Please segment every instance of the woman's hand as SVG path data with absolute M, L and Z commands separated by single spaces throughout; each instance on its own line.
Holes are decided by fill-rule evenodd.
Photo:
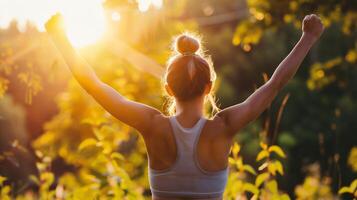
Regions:
M 317 15 L 313 14 L 309 14 L 311 15 L 306 15 L 302 23 L 302 29 L 304 36 L 308 36 L 310 38 L 315 42 L 321 35 L 323 33 L 324 27 L 322 23 L 320 18 Z
M 50 36 L 54 37 L 59 36 L 65 36 L 65 34 L 64 21 L 62 15 L 59 13 L 58 13 L 54 15 L 46 22 L 45 26 L 46 32 L 50 34 Z

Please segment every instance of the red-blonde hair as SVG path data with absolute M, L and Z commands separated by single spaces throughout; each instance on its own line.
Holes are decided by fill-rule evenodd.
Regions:
M 176 100 L 181 101 L 189 101 L 203 94 L 207 84 L 212 84 L 212 88 L 214 87 L 216 76 L 210 57 L 206 56 L 201 46 L 200 38 L 192 34 L 186 33 L 176 36 L 173 45 L 173 54 L 168 61 L 166 71 L 164 78 L 164 83 L 168 85 L 172 91 L 174 98 L 169 95 L 169 102 L 166 108 L 169 114 L 171 115 L 175 114 Z M 212 108 L 212 113 L 219 110 L 214 99 L 213 88 L 210 92 L 205 98 L 205 102 L 209 101 Z

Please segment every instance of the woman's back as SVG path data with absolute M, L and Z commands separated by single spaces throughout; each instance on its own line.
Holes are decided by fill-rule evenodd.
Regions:
M 156 140 L 146 141 L 149 154 L 149 178 L 151 188 L 154 198 L 173 198 L 184 197 L 204 199 L 209 199 L 213 198 L 217 199 L 221 198 L 226 184 L 228 172 L 227 163 L 227 157 L 229 150 L 229 142 L 224 141 L 217 136 L 221 128 L 217 122 L 213 120 L 208 120 L 202 117 L 195 121 L 195 125 L 190 128 L 184 128 L 180 123 L 175 115 L 170 117 L 163 117 L 152 122 L 158 125 L 156 131 L 150 134 L 157 136 Z M 219 143 L 224 145 L 217 149 Z

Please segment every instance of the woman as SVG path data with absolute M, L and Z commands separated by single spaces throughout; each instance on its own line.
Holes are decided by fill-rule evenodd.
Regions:
M 84 89 L 90 94 L 109 112 L 121 121 L 138 130 L 142 135 L 148 150 L 149 164 L 149 181 L 154 200 L 191 199 L 222 199 L 228 175 L 227 162 L 231 145 L 235 134 L 247 124 L 258 117 L 271 103 L 278 93 L 294 75 L 311 47 L 318 39 L 324 30 L 320 18 L 313 14 L 305 17 L 302 24 L 302 36 L 288 56 L 281 62 L 270 79 L 243 102 L 220 111 L 210 119 L 203 118 L 204 100 L 211 97 L 211 89 L 215 79 L 215 73 L 213 67 L 207 58 L 200 51 L 200 41 L 192 36 L 184 34 L 175 39 L 175 55 L 168 61 L 165 77 L 165 89 L 174 101 L 173 107 L 175 112 L 170 116 L 165 116 L 158 110 L 146 105 L 128 100 L 108 85 L 100 81 L 92 69 L 77 53 L 69 42 L 61 25 L 62 18 L 59 14 L 54 16 L 46 23 L 46 29 L 74 76 Z M 210 101 L 214 107 L 214 101 Z

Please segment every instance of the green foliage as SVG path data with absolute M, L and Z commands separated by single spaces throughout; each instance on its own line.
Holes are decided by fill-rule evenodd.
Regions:
M 31 104 L 32 102 L 32 97 L 36 95 L 42 90 L 41 77 L 37 74 L 33 72 L 33 67 L 30 63 L 28 66 L 29 69 L 23 72 L 21 72 L 17 75 L 20 82 L 21 82 L 27 86 L 26 88 L 26 92 L 25 99 L 26 103 Z
M 284 184 L 300 181 L 298 177 L 303 176 L 303 170 L 297 170 L 306 165 L 305 161 L 312 162 L 318 158 L 320 159 L 321 171 L 333 180 L 325 186 L 329 188 L 331 183 L 333 189 L 339 187 L 341 180 L 337 177 L 342 175 L 342 182 L 350 181 L 355 175 L 346 164 L 349 164 L 353 170 L 353 157 L 347 158 L 347 152 L 355 145 L 356 137 L 351 131 L 356 129 L 355 123 L 357 107 L 352 99 L 356 99 L 356 62 L 357 58 L 356 27 L 357 16 L 355 10 L 350 1 L 313 1 L 297 0 L 287 1 L 265 0 L 260 1 L 254 0 L 247 0 L 248 14 L 241 20 L 237 22 L 232 40 L 232 45 L 238 45 L 243 51 L 236 51 L 233 55 L 227 54 L 226 58 L 235 57 L 237 62 L 228 64 L 235 70 L 223 69 L 232 72 L 224 77 L 231 79 L 234 86 L 236 80 L 245 81 L 243 86 L 252 85 L 250 79 L 254 79 L 253 84 L 261 80 L 254 76 L 249 76 L 249 72 L 266 72 L 270 74 L 281 61 L 269 58 L 284 58 L 298 39 L 301 33 L 301 22 L 305 15 L 314 13 L 320 16 L 325 26 L 325 31 L 320 40 L 314 46 L 303 63 L 295 77 L 287 86 L 284 91 L 291 94 L 291 100 L 287 106 L 288 111 L 281 121 L 281 130 L 284 135 L 278 134 L 279 144 L 286 150 L 302 156 L 292 158 L 288 157 L 284 169 L 290 171 L 287 179 L 282 180 Z M 268 152 L 261 151 L 256 159 L 259 161 L 268 157 Z M 280 164 L 272 164 L 270 170 L 279 174 Z M 251 146 L 256 146 L 257 141 L 252 139 L 246 139 L 245 144 Z M 238 86 L 234 88 L 241 93 L 245 92 L 244 88 Z M 315 182 L 321 185 L 324 178 L 317 178 Z M 274 104 L 268 115 L 274 114 Z M 265 164 L 260 167 L 270 169 Z M 249 77 L 245 80 L 241 75 Z M 342 160 L 335 159 L 336 155 Z M 337 176 L 335 170 L 338 165 Z
M 339 195 L 346 194 L 350 194 L 348 195 L 355 197 L 353 198 L 357 198 L 357 179 L 354 179 L 349 186 L 345 186 L 340 188 L 338 192 Z M 353 147 L 351 150 L 348 160 L 348 164 L 352 167 L 353 171 L 357 172 L 356 165 L 356 161 L 357 147 Z
M 357 148 L 356 146 L 352 148 L 349 155 L 348 159 L 348 163 L 354 172 L 357 172 Z
M 357 198 L 357 179 L 356 179 L 349 185 L 351 186 L 346 186 L 339 189 L 338 194 L 342 194 L 347 193 L 351 194 L 355 197 L 353 198 Z
M 242 43 L 245 44 L 257 44 L 261 38 L 262 32 L 268 29 L 276 29 L 281 27 L 285 24 L 293 24 L 297 29 L 301 29 L 301 21 L 304 15 L 314 12 L 319 14 L 321 17 L 325 26 L 329 27 L 334 23 L 341 23 L 342 25 L 341 31 L 346 35 L 351 35 L 355 27 L 354 21 L 356 21 L 357 16 L 353 9 L 348 5 L 348 1 L 343 1 L 339 2 L 328 0 L 323 2 L 299 0 L 295 0 L 283 2 L 272 0 L 265 0 L 261 1 L 255 0 L 249 0 L 247 1 L 249 13 L 245 20 L 242 23 L 238 24 L 233 40 L 233 44 L 238 45 Z
M 63 95 L 72 99 L 62 100 L 60 106 L 61 109 L 59 115 L 46 125 L 46 133 L 41 136 L 34 144 L 35 148 L 55 159 L 55 158 L 60 157 L 69 163 L 78 167 L 80 178 L 75 178 L 75 187 L 70 187 L 64 180 L 61 187 L 64 187 L 67 194 L 76 198 L 86 195 L 86 191 L 93 187 L 98 191 L 89 193 L 94 199 L 106 194 L 116 199 L 128 198 L 136 199 L 140 199 L 143 191 L 147 186 L 145 174 L 146 159 L 145 149 L 142 139 L 137 137 L 137 134 L 128 127 L 118 122 L 104 111 L 99 105 L 89 98 L 82 97 L 86 94 L 73 82 L 69 94 Z M 129 96 L 139 96 L 143 99 L 145 94 L 137 95 L 133 92 L 150 91 L 153 89 L 139 83 L 129 83 L 126 88 L 130 89 L 130 84 L 144 87 L 142 88 L 135 88 L 128 91 L 121 91 Z M 116 151 L 121 148 L 130 143 L 134 143 L 125 149 L 120 153 Z M 129 74 L 124 73 L 121 75 L 130 78 Z M 73 176 L 77 176 L 74 174 L 68 174 L 66 178 Z M 145 80 L 150 82 L 150 78 L 146 77 Z M 135 183 L 130 178 L 135 177 Z M 142 81 L 136 77 L 135 81 Z M 117 79 L 112 79 L 114 84 Z M 112 74 L 108 70 L 108 75 Z M 125 153 L 124 157 L 121 153 Z
M 25 90 L 21 96 L 26 104 L 31 104 L 34 96 L 38 95 L 41 92 L 49 93 L 44 90 L 49 85 L 45 85 L 54 80 L 58 71 L 53 67 L 48 67 L 55 64 L 57 57 L 54 50 L 50 44 L 46 35 L 39 32 L 35 29 L 30 27 L 30 23 L 24 32 L 19 32 L 16 22 L 5 31 L 0 29 L 0 99 L 8 90 L 10 85 L 17 88 L 19 90 Z
M 297 199 L 302 200 L 306 200 L 314 198 L 323 199 L 334 199 L 334 196 L 333 196 L 330 188 L 328 182 L 328 178 L 327 178 L 320 180 L 318 177 L 314 176 L 309 176 L 307 177 L 306 177 L 303 184 L 298 186 L 295 188 L 295 192 Z
M 10 198 L 10 194 L 9 194 L 11 190 L 10 186 L 6 186 L 4 185 L 4 181 L 6 181 L 6 177 L 0 176 L 0 195 L 1 199 L 8 200 L 12 199 Z
M 278 188 L 278 184 L 274 177 L 275 177 L 277 172 L 283 175 L 283 170 L 281 162 L 277 160 L 270 160 L 270 153 L 274 152 L 281 157 L 285 157 L 285 153 L 283 152 L 281 148 L 275 145 L 269 147 L 265 143 L 261 143 L 262 150 L 258 153 L 257 157 L 257 161 L 264 161 L 262 165 L 257 169 L 262 172 L 258 174 L 255 169 L 249 165 L 243 163 L 241 155 L 239 157 L 240 146 L 236 143 L 234 143 L 231 150 L 232 155 L 229 159 L 230 168 L 231 170 L 226 190 L 224 194 L 225 199 L 247 198 L 246 193 L 253 195 L 252 199 L 281 199 L 283 200 L 291 198 L 286 194 L 281 192 Z M 255 176 L 255 183 L 249 183 L 247 179 L 248 179 L 247 175 Z
M 5 94 L 6 90 L 7 92 L 9 81 L 7 79 L 0 77 L 0 98 L 3 98 Z
M 241 198 L 245 197 L 245 192 L 256 193 L 258 192 L 258 190 L 254 185 L 250 183 L 245 180 L 248 175 L 256 175 L 256 172 L 252 166 L 243 163 L 243 158 L 239 155 L 240 149 L 240 147 L 238 143 L 234 143 L 231 149 L 232 154 L 229 158 L 230 174 L 228 180 L 226 189 L 224 194 L 224 198 L 228 199 L 232 199 Z
M 260 192 L 254 195 L 253 198 L 260 199 L 290 199 L 288 195 L 278 190 L 278 183 L 275 177 L 279 172 L 280 176 L 284 174 L 282 165 L 280 161 L 276 159 L 272 159 L 272 152 L 282 158 L 286 157 L 284 152 L 279 146 L 275 145 L 269 146 L 261 141 L 260 145 L 262 149 L 258 154 L 256 160 L 262 162 L 258 170 L 262 172 L 256 177 L 255 182 L 255 187 L 260 188 Z

